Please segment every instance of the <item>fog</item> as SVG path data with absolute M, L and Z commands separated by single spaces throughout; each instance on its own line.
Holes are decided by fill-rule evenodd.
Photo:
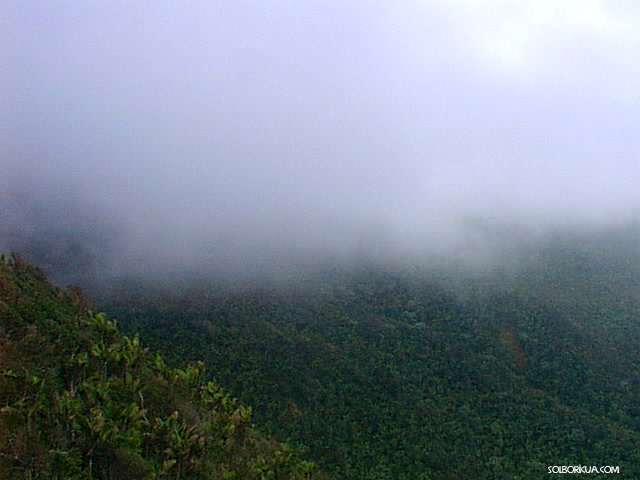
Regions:
M 20 250 L 62 277 L 83 270 L 92 274 L 173 273 L 194 268 L 224 272 L 261 271 L 299 265 L 367 260 L 411 263 L 434 257 L 458 259 L 473 265 L 504 258 L 505 252 L 562 230 L 600 230 L 630 223 L 640 205 L 639 173 L 640 4 L 629 1 L 500 1 L 314 2 L 225 0 L 214 2 L 4 2 L 0 12 L 0 250 Z

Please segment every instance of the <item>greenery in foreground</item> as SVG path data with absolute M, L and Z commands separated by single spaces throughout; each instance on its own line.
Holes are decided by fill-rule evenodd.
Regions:
M 295 282 L 297 288 L 228 290 L 206 282 L 162 288 L 131 284 L 109 299 L 108 310 L 176 360 L 203 358 L 221 384 L 256 409 L 256 420 L 278 438 L 307 447 L 310 455 L 338 479 L 545 479 L 548 465 L 620 465 L 620 478 L 640 478 L 640 265 L 636 242 L 624 235 L 619 238 L 561 239 L 537 253 L 535 259 L 504 282 L 496 280 L 500 275 L 481 276 L 453 289 L 417 276 L 376 271 L 332 272 Z
M 300 459 L 295 450 L 257 433 L 251 424 L 252 410 L 233 399 L 216 383 L 206 380 L 202 362 L 182 368 L 169 368 L 161 355 L 142 347 L 137 337 L 130 338 L 120 334 L 115 322 L 100 314 L 91 313 L 85 300 L 78 290 L 65 291 L 51 286 L 39 270 L 28 265 L 15 256 L 0 257 L 0 479 L 261 479 L 301 479 L 318 478 L 313 464 Z

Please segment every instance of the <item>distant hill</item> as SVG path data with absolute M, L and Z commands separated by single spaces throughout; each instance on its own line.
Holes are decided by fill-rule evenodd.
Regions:
M 239 403 L 215 382 L 207 380 L 202 362 L 179 368 L 169 368 L 162 356 L 142 346 L 138 338 L 122 336 L 115 322 L 103 314 L 93 313 L 89 302 L 78 289 L 61 290 L 49 284 L 41 271 L 13 255 L 0 257 L 0 479 L 194 479 L 303 479 L 320 478 L 313 464 L 300 459 L 297 451 L 257 432 L 253 426 L 251 408 Z
M 550 465 L 620 466 L 620 478 L 640 478 L 640 271 L 636 244 L 624 231 L 618 236 L 566 236 L 552 239 L 504 277 L 498 272 L 444 283 L 416 273 L 390 273 L 378 270 L 332 271 L 303 276 L 285 288 L 257 286 L 234 290 L 202 281 L 180 286 L 125 284 L 103 304 L 130 332 L 136 332 L 175 361 L 202 357 L 219 382 L 244 401 L 255 406 L 256 420 L 276 437 L 306 447 L 314 461 L 338 478 L 365 480 L 464 479 L 545 479 Z M 589 478 L 612 478 L 604 473 Z

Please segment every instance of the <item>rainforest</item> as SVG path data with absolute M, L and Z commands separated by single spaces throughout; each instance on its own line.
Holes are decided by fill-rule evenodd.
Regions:
M 5 0 L 0 9 L 0 479 L 117 480 L 528 480 L 578 474 L 596 478 L 640 478 L 640 115 L 639 103 L 640 3 L 597 0 L 465 0 L 347 1 L 231 0 L 175 2 L 141 0 L 24 2 Z

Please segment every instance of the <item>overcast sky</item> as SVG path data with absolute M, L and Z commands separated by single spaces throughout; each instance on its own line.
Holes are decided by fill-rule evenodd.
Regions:
M 198 250 L 252 252 L 256 259 L 277 251 L 346 252 L 371 244 L 406 251 L 462 241 L 451 232 L 470 219 L 492 222 L 516 222 L 539 230 L 572 223 L 597 224 L 627 220 L 639 204 L 640 155 L 640 3 L 632 1 L 558 0 L 512 1 L 266 1 L 220 0 L 212 2 L 52 1 L 42 2 L 4 1 L 0 10 L 0 202 L 7 207 L 18 192 L 51 209 L 50 221 L 69 222 L 70 202 L 87 217 L 104 211 L 122 232 L 129 252 L 170 249 L 179 255 Z M 22 217 L 5 215 L 5 224 Z

